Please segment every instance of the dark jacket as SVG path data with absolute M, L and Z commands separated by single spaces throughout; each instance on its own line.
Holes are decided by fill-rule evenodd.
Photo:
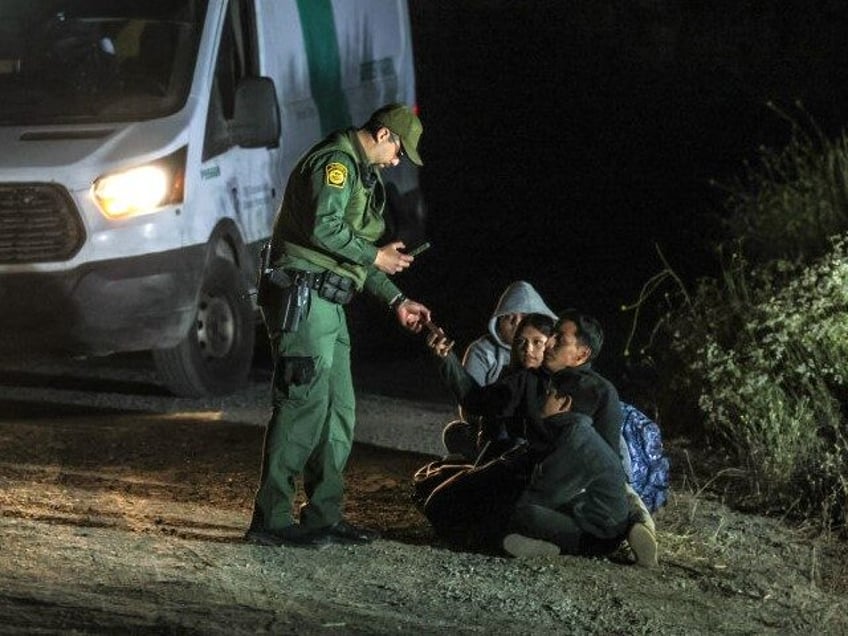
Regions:
M 544 419 L 542 423 L 555 443 L 555 449 L 536 466 L 529 485 L 520 497 L 517 505 L 535 505 L 557 510 L 571 516 L 583 531 L 599 538 L 608 539 L 622 536 L 626 530 L 629 512 L 625 489 L 626 478 L 617 453 L 601 438 L 588 417 L 580 413 L 568 412 Z
M 541 424 L 540 417 L 541 407 L 545 399 L 549 375 L 544 369 L 523 369 L 510 374 L 489 385 L 480 386 L 465 371 L 455 356 L 441 358 L 440 371 L 443 380 L 454 394 L 458 402 L 470 413 L 484 417 L 484 432 L 497 430 L 504 423 L 511 437 L 526 439 L 535 452 L 543 454 L 553 448 L 550 430 Z M 572 369 L 581 374 L 580 395 L 576 395 L 573 410 L 589 416 L 598 433 L 617 454 L 620 447 L 622 416 L 621 404 L 615 387 L 587 364 Z

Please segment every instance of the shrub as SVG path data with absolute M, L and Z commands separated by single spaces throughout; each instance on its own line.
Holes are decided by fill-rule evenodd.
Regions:
M 746 176 L 728 189 L 726 222 L 733 236 L 718 249 L 721 276 L 699 280 L 690 292 L 659 253 L 665 268 L 646 283 L 639 301 L 627 309 L 635 309 L 633 340 L 639 312 L 664 284 L 674 283 L 659 301 L 659 318 L 643 351 L 654 361 L 660 377 L 664 426 L 678 432 L 685 427 L 722 443 L 749 478 L 748 501 L 762 507 L 818 516 L 825 524 L 843 523 L 848 502 L 848 438 L 844 413 L 848 399 L 848 190 L 848 136 L 844 133 L 834 140 L 827 139 L 810 119 L 805 127 L 780 112 L 791 125 L 790 142 L 780 151 L 761 149 L 758 165 L 746 165 Z
M 842 401 L 848 390 L 848 322 L 844 313 L 848 303 L 848 238 L 834 239 L 830 253 L 808 266 L 778 260 L 763 266 L 751 267 L 737 251 L 725 264 L 723 279 L 703 279 L 691 295 L 680 287 L 673 307 L 659 324 L 649 350 L 673 376 L 665 375 L 666 387 L 679 403 L 683 393 L 698 403 L 703 431 L 724 443 L 740 466 L 746 469 L 751 487 L 745 494 L 763 508 L 791 509 L 806 515 L 820 515 L 828 524 L 842 517 L 848 497 L 848 457 Z
M 724 205 L 729 212 L 727 223 L 733 237 L 744 238 L 747 254 L 760 262 L 776 259 L 807 259 L 817 257 L 827 250 L 830 237 L 848 228 L 848 137 L 844 132 L 833 140 L 825 136 L 799 106 L 805 125 L 770 104 L 771 108 L 785 119 L 791 127 L 790 140 L 780 151 L 761 146 L 756 164 L 746 164 L 745 176 L 726 188 L 728 195 Z

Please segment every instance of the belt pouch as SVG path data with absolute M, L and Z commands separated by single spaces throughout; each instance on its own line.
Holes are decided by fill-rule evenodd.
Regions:
M 320 286 L 318 290 L 319 295 L 326 300 L 340 304 L 346 304 L 352 299 L 354 291 L 354 281 L 350 278 L 328 271 L 324 275 Z

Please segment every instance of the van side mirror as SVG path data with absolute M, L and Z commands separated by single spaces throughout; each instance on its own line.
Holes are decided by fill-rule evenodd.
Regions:
M 273 80 L 267 77 L 247 77 L 240 80 L 235 92 L 234 115 L 228 129 L 234 143 L 245 148 L 276 147 L 279 143 L 281 125 L 279 109 Z

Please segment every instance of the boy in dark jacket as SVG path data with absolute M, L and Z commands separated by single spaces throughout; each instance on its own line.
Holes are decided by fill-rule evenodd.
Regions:
M 595 399 L 596 388 L 585 374 L 566 369 L 551 376 L 546 397 L 541 408 L 541 428 L 551 451 L 533 469 L 530 482 L 519 498 L 509 523 L 511 532 L 503 539 L 503 550 L 515 556 L 555 555 L 560 553 L 582 555 L 601 555 L 613 552 L 625 538 L 629 539 L 638 564 L 649 565 L 656 564 L 656 545 L 654 541 L 639 541 L 639 524 L 632 524 L 625 488 L 626 477 L 617 454 L 595 428 L 591 418 L 584 414 Z
M 589 426 L 596 433 L 592 439 L 604 442 L 618 463 L 613 475 L 620 480 L 620 496 L 626 501 L 626 478 L 617 452 L 621 435 L 621 407 L 616 388 L 592 368 L 591 363 L 600 350 L 604 334 L 596 320 L 577 311 L 564 311 L 547 343 L 543 367 L 517 371 L 491 385 L 481 386 L 469 379 L 450 352 L 450 342 L 440 329 L 430 334 L 428 344 L 441 360 L 440 374 L 464 408 L 506 429 L 511 438 L 524 441 L 517 449 L 489 463 L 455 475 L 432 491 L 422 509 L 437 531 L 453 525 L 484 529 L 489 536 L 498 534 L 509 519 L 516 500 L 531 479 L 538 473 L 537 464 L 547 465 L 546 474 L 556 475 L 554 469 L 561 460 L 566 463 L 561 468 L 568 469 L 573 459 L 561 449 L 563 426 L 552 425 L 542 413 L 548 404 L 551 377 L 559 373 L 568 372 L 574 405 L 564 419 L 570 423 L 576 419 Z M 657 544 L 649 514 L 631 506 L 629 531 L 623 528 L 638 564 L 651 567 L 657 564 Z M 544 486 L 550 490 L 558 477 L 552 477 Z M 516 532 L 517 536 L 528 539 L 539 537 Z M 547 511 L 525 511 L 547 516 Z M 549 542 L 548 551 L 552 545 L 559 554 L 559 547 Z

